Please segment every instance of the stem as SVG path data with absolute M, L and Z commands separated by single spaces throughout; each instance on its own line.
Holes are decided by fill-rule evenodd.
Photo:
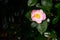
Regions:
M 50 40 L 50 37 L 48 37 L 47 40 Z

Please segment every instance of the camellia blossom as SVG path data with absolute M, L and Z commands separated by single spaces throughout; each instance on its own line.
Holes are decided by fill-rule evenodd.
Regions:
M 43 11 L 42 9 L 38 10 L 32 10 L 31 16 L 32 20 L 33 21 L 38 22 L 36 23 L 41 23 L 42 21 L 46 19 L 46 15 Z

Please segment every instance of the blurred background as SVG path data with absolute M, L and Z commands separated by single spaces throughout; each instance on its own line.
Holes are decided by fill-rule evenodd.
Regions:
M 27 2 L 28 2 L 28 0 L 0 0 L 0 40 L 7 40 L 8 39 L 8 40 L 39 40 L 39 38 L 41 35 L 39 33 L 36 28 L 32 28 L 32 27 L 30 27 L 31 21 L 28 20 L 25 16 L 26 12 L 31 8 L 32 10 L 34 7 L 35 9 L 40 9 L 34 6 L 33 7 L 28 7 Z M 47 29 L 48 31 L 52 31 L 50 29 L 54 29 L 57 32 L 57 37 L 60 38 L 60 19 L 57 21 L 56 25 L 53 25 L 50 23 L 50 25 L 49 25 L 48 29 Z M 53 5 L 51 11 L 53 15 L 57 15 L 56 10 L 58 9 L 54 7 L 55 6 L 55 4 L 57 4 L 60 3 L 60 0 L 54 0 L 52 1 Z M 52 16 L 50 17 L 51 18 L 51 21 L 55 16 Z M 41 3 L 41 0 L 38 0 L 38 3 Z M 44 40 L 41 36 L 41 40 Z M 59 8 L 60 8 L 60 5 L 59 5 Z M 60 11 L 60 9 L 59 10 Z M 52 26 L 54 26 L 52 27 Z M 40 35 L 40 36 L 39 36 Z

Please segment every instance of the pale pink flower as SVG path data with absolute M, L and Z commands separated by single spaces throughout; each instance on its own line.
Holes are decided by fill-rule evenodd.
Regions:
M 42 21 L 46 19 L 46 15 L 43 11 L 42 9 L 38 10 L 32 10 L 31 16 L 32 20 L 33 21 L 38 22 L 36 23 L 41 23 Z

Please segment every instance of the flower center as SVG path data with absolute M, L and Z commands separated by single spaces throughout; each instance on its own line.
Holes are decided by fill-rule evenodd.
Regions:
M 39 19 L 41 16 L 40 14 L 36 13 L 34 16 L 34 17 Z

